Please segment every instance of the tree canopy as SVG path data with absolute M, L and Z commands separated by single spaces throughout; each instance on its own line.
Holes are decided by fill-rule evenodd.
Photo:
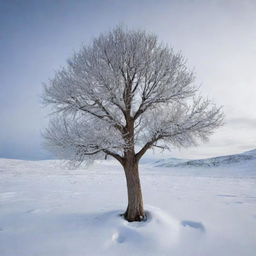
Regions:
M 121 27 L 117 27 L 111 31 L 98 37 L 89 46 L 84 46 L 69 59 L 67 65 L 56 73 L 54 77 L 45 85 L 43 99 L 46 104 L 50 104 L 55 113 L 45 134 L 49 146 L 61 156 L 68 159 L 82 161 L 88 159 L 97 159 L 109 155 L 115 158 L 122 163 L 126 152 L 135 147 L 135 156 L 138 161 L 149 148 L 160 147 L 168 150 L 170 145 L 184 147 L 195 145 L 198 141 L 207 139 L 214 129 L 222 124 L 223 114 L 221 109 L 198 95 L 198 89 L 195 85 L 195 75 L 187 68 L 185 58 L 179 53 L 159 41 L 156 35 L 137 30 L 129 30 Z

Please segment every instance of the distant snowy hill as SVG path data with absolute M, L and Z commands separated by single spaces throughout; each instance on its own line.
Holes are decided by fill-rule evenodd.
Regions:
M 169 158 L 160 160 L 154 162 L 153 165 L 157 167 L 219 167 L 219 166 L 223 167 L 232 165 L 243 164 L 248 164 L 250 161 L 250 164 L 255 164 L 255 169 L 256 167 L 256 149 L 249 151 L 239 154 L 230 155 L 204 159 L 194 160 L 189 160 L 173 158 Z

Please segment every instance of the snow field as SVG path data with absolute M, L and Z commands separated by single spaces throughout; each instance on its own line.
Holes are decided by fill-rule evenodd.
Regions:
M 216 175 L 213 169 L 207 169 L 199 173 L 191 168 L 186 171 L 179 169 L 156 168 L 149 165 L 141 165 L 141 178 L 145 204 L 145 208 L 148 212 L 148 221 L 140 223 L 128 223 L 119 216 L 126 208 L 126 186 L 123 172 L 117 163 L 110 161 L 97 162 L 86 170 L 72 170 L 64 169 L 60 162 L 52 161 L 32 162 L 0 159 L 0 256 L 44 256 L 141 255 L 208 256 L 255 256 L 256 246 L 256 180 L 251 171 L 247 174 L 245 169 L 242 176 L 230 176 L 230 170 L 218 170 Z

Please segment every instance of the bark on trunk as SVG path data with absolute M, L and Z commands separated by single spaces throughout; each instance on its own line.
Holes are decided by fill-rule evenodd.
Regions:
M 128 198 L 128 204 L 126 212 L 124 214 L 124 218 L 128 221 L 130 222 L 135 221 L 141 221 L 145 219 L 145 215 L 143 205 L 142 193 L 141 188 L 139 174 L 138 167 L 138 163 L 134 160 L 135 158 L 131 159 L 128 159 L 124 165 L 124 169 L 126 177 L 127 186 Z

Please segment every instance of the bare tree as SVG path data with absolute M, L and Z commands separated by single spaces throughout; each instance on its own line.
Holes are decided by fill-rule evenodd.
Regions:
M 80 162 L 86 160 L 104 158 L 107 154 L 118 160 L 123 167 L 126 176 L 128 195 L 128 206 L 124 216 L 128 221 L 142 221 L 145 216 L 138 167 L 139 161 L 146 151 L 155 147 L 167 149 L 169 144 L 180 147 L 187 147 L 195 144 L 199 140 L 206 140 L 214 129 L 221 125 L 223 117 L 222 111 L 210 102 L 197 96 L 197 89 L 194 85 L 194 74 L 187 69 L 184 57 L 179 53 L 159 42 L 156 36 L 145 32 L 125 29 L 118 27 L 108 33 L 101 35 L 93 41 L 91 45 L 82 47 L 68 62 L 67 66 L 56 73 L 54 78 L 45 86 L 43 98 L 45 103 L 52 105 L 56 115 L 51 121 L 45 135 L 49 145 L 62 157 Z

